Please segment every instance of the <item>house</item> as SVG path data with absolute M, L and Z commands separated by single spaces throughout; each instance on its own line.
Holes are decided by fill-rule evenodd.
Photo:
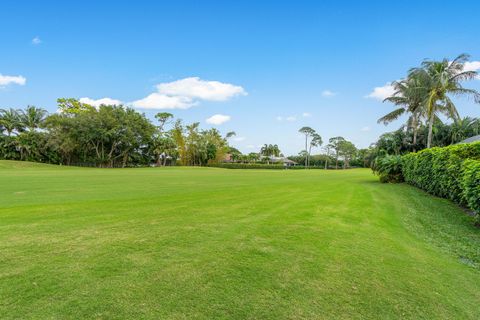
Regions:
M 296 162 L 284 157 L 276 157 L 273 156 L 269 157 L 271 162 L 274 163 L 283 163 L 285 167 L 289 167 L 297 165 L 297 163 Z

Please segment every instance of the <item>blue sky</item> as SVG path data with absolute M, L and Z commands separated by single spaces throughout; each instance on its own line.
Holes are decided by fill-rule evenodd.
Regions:
M 57 97 L 68 97 L 96 99 L 109 98 L 134 106 L 151 118 L 161 107 L 187 122 L 199 121 L 203 127 L 216 127 L 224 133 L 232 130 L 237 132 L 237 139 L 231 143 L 244 152 L 258 151 L 258 146 L 265 143 L 277 143 L 285 154 L 297 154 L 302 148 L 303 141 L 297 130 L 306 124 L 317 130 L 325 141 L 332 136 L 342 135 L 360 147 L 366 147 L 382 133 L 399 128 L 401 121 L 386 126 L 375 124 L 378 118 L 393 107 L 369 96 L 375 88 L 402 77 L 409 68 L 416 66 L 425 58 L 437 59 L 452 58 L 461 53 L 469 53 L 472 61 L 480 61 L 479 20 L 480 1 L 328 1 L 156 1 L 113 1 L 100 4 L 93 1 L 2 1 L 0 7 L 0 108 L 10 107 L 19 108 L 32 104 L 55 112 Z M 457 102 L 462 116 L 480 116 L 480 105 L 474 105 L 472 101 L 462 99 Z M 480 90 L 480 79 L 465 85 Z M 222 115 L 213 118 L 214 125 L 205 121 L 215 115 Z

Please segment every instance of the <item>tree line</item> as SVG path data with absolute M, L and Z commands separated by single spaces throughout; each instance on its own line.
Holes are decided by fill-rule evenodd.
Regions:
M 199 127 L 199 123 L 185 124 L 180 120 L 174 120 L 171 113 L 158 113 L 156 117 L 157 123 L 153 123 L 142 114 L 131 108 L 123 106 L 102 105 L 97 108 L 70 98 L 62 98 L 58 101 L 58 112 L 50 115 L 45 109 L 29 106 L 23 110 L 9 109 L 0 109 L 0 159 L 32 161 L 68 165 L 88 165 L 100 167 L 118 167 L 174 164 L 177 160 L 183 165 L 202 165 L 223 159 L 229 148 L 227 140 L 233 133 L 222 136 L 217 129 L 204 130 Z M 171 123 L 171 129 L 165 129 Z

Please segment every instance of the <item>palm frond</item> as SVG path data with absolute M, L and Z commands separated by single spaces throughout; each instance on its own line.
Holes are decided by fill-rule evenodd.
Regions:
M 382 123 L 385 125 L 397 119 L 406 112 L 405 108 L 399 108 L 391 112 L 377 120 L 377 123 Z
M 456 96 L 464 95 L 468 95 L 473 97 L 473 98 L 476 103 L 480 103 L 480 93 L 477 91 L 473 89 L 464 88 L 460 87 L 455 88 L 451 89 L 448 92 Z
M 463 81 L 472 80 L 478 77 L 478 72 L 476 71 L 464 71 L 454 75 L 451 79 L 451 80 L 458 81 Z

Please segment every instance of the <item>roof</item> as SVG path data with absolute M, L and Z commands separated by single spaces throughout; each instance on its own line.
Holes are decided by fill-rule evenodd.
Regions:
M 460 142 L 461 143 L 470 143 L 480 141 L 480 135 L 476 135 L 478 136 L 474 136 L 466 139 Z
M 284 157 L 278 157 L 270 156 L 272 157 L 267 157 L 273 162 L 279 162 L 293 164 L 297 164 L 296 162 Z

